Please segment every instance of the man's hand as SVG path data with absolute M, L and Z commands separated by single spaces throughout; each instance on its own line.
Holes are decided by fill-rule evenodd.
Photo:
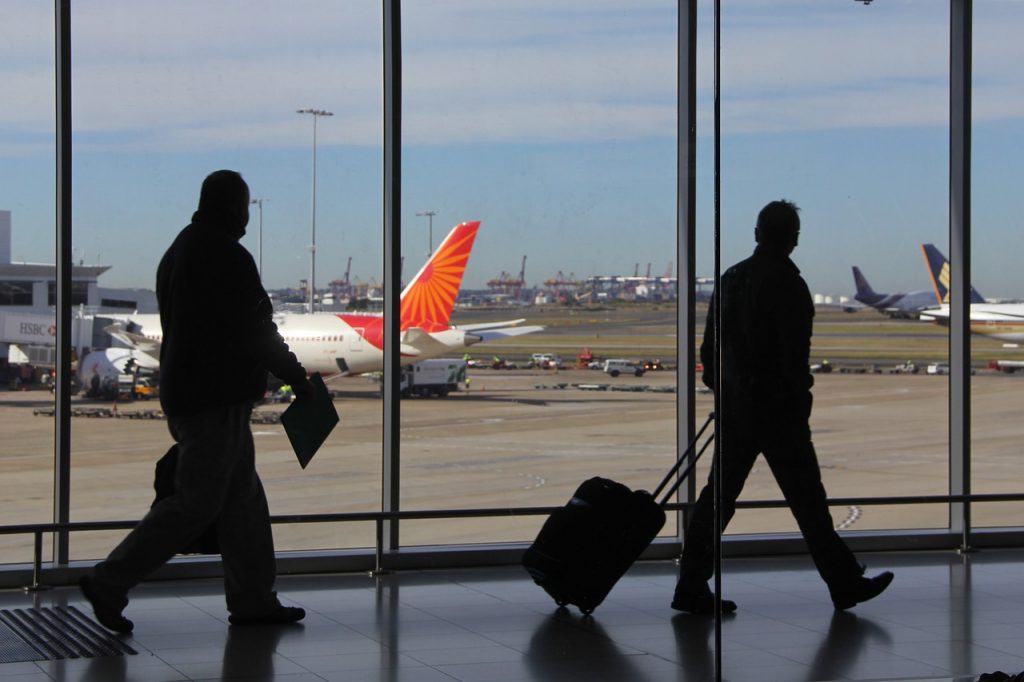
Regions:
M 297 400 L 304 401 L 310 401 L 314 399 L 315 395 L 315 388 L 311 382 L 305 377 L 301 383 L 292 384 L 292 388 Z

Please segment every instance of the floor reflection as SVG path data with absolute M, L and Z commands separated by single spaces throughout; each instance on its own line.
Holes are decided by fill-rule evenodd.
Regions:
M 534 632 L 525 655 L 526 667 L 531 673 L 531 678 L 539 681 L 562 682 L 569 679 L 606 680 L 618 680 L 634 682 L 646 682 L 650 679 L 630 661 L 631 656 L 621 650 L 594 617 L 577 615 L 562 607 L 544 620 Z
M 679 655 L 679 660 L 687 672 L 687 679 L 702 680 L 715 680 L 715 659 L 712 640 L 714 628 L 714 619 L 701 615 L 679 614 L 672 617 L 671 622 Z
M 0 680 L 97 682 L 232 679 L 343 682 L 551 682 L 580 679 L 621 682 L 708 682 L 715 679 L 714 619 L 673 612 L 668 605 L 677 572 L 670 561 L 636 565 L 591 618 L 555 606 L 518 566 L 399 572 L 376 580 L 360 574 L 280 577 L 281 598 L 308 611 L 303 624 L 286 627 L 229 627 L 219 580 L 167 581 L 141 584 L 128 608 L 137 628 L 126 641 L 139 655 L 0 664 Z M 872 568 L 894 568 L 899 580 L 882 597 L 848 612 L 836 612 L 804 556 L 732 560 L 728 577 L 731 592 L 741 609 L 722 623 L 724 681 L 797 682 L 908 680 L 972 682 L 982 673 L 1001 670 L 1016 674 L 1024 669 L 1024 551 L 988 550 L 965 557 L 943 552 L 873 555 Z M 69 587 L 30 596 L 16 590 L 0 591 L 0 608 L 72 606 L 89 611 L 77 590 Z
M 806 678 L 807 682 L 824 680 L 841 679 L 851 670 L 869 642 L 879 644 L 888 645 L 892 643 L 892 639 L 885 628 L 866 618 L 849 611 L 834 611 L 825 637 L 822 641 Z
M 280 640 L 286 632 L 300 632 L 304 630 L 304 624 L 292 624 L 285 626 L 229 626 L 223 656 L 221 679 L 226 680 L 242 678 L 272 679 L 275 673 L 275 657 Z

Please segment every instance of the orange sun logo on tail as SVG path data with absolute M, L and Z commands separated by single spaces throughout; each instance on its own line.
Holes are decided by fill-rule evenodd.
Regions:
M 428 261 L 402 293 L 401 302 L 401 329 L 420 328 L 429 333 L 448 329 L 451 315 L 479 226 L 481 221 L 459 223 L 448 235 Z

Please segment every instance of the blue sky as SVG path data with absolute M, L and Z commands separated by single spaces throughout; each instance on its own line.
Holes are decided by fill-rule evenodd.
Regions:
M 192 214 L 202 176 L 219 167 L 237 168 L 264 203 L 264 276 L 268 287 L 296 285 L 309 271 L 312 118 L 294 113 L 303 106 L 330 109 L 335 115 L 318 122 L 317 284 L 341 276 L 350 255 L 353 275 L 366 282 L 381 277 L 381 35 L 379 2 L 140 0 L 74 2 L 75 257 L 114 266 L 102 283 L 111 286 L 150 286 L 160 253 Z M 637 264 L 660 275 L 675 258 L 675 3 L 662 0 L 519 0 L 515 3 L 442 0 L 404 5 L 404 90 L 403 225 L 407 275 L 419 268 L 427 249 L 427 221 L 415 213 L 434 209 L 434 244 L 456 221 L 484 221 L 465 282 L 476 287 L 503 270 L 515 272 L 526 254 L 528 283 L 564 274 L 632 273 Z M 723 27 L 723 261 L 732 263 L 750 251 L 755 213 L 766 202 L 784 195 L 803 207 L 802 245 L 795 256 L 815 293 L 851 294 L 850 265 L 859 265 L 878 290 L 915 290 L 928 285 L 918 244 L 931 240 L 946 251 L 948 10 L 940 0 L 877 0 L 868 8 L 852 0 L 726 0 Z M 1019 147 L 1024 131 L 1024 2 L 983 0 L 975 3 L 975 285 L 988 296 L 1024 296 L 1020 179 L 1024 173 Z M 0 7 L 0 87 L 11 106 L 0 108 L 0 208 L 13 211 L 15 259 L 53 261 L 53 78 L 52 2 L 7 0 Z M 701 2 L 698 206 L 700 269 L 710 275 L 712 262 L 711 93 L 711 2 Z M 258 221 L 255 211 L 245 243 L 256 254 Z

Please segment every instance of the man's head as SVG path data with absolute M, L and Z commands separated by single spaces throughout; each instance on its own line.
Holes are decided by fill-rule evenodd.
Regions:
M 758 216 L 755 231 L 755 239 L 757 243 L 782 252 L 788 255 L 797 245 L 800 228 L 799 209 L 793 202 L 784 199 L 771 202 L 762 209 Z
M 239 173 L 229 170 L 218 170 L 207 176 L 202 185 L 198 207 L 198 211 L 203 217 L 221 225 L 236 239 L 240 239 L 245 233 L 245 228 L 248 223 L 250 194 L 248 186 Z

